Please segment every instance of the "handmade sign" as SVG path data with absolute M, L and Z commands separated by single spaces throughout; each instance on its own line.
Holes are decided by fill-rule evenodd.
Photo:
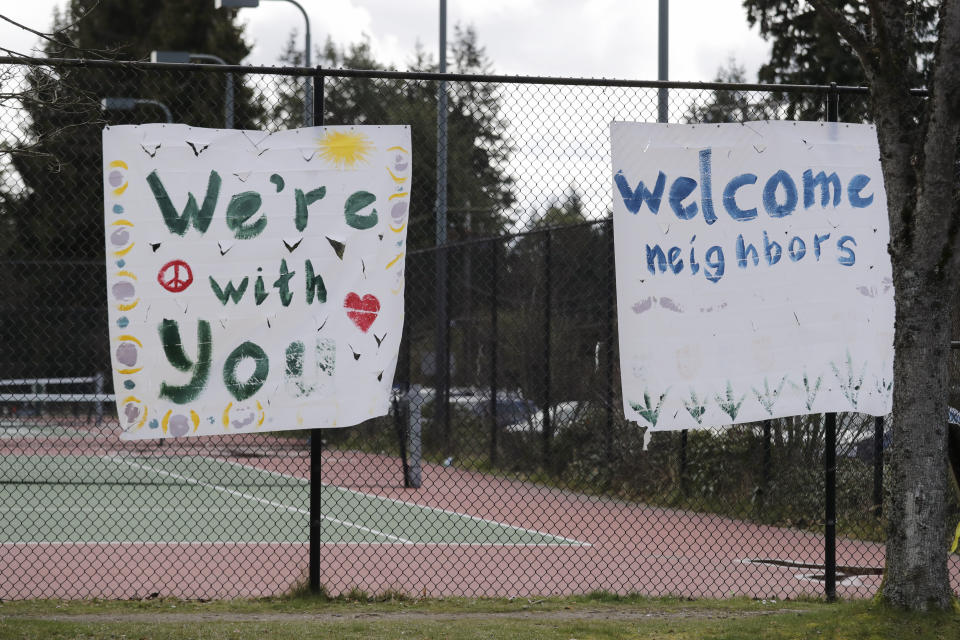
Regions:
M 278 132 L 198 129 L 180 124 L 107 127 L 103 133 L 107 286 L 112 359 L 119 420 L 125 439 L 158 438 L 351 425 L 387 412 L 403 322 L 404 267 L 411 180 L 410 132 L 407 126 L 319 127 Z
M 654 430 L 700 428 L 817 412 L 854 411 L 883 416 L 891 410 L 894 313 L 886 203 L 874 128 L 867 125 L 802 122 L 754 122 L 742 124 L 688 125 L 617 123 L 612 124 L 613 208 L 622 384 L 626 417 Z

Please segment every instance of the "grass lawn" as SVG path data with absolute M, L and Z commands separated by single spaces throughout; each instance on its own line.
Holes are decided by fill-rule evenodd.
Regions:
M 611 596 L 604 593 L 572 598 L 462 599 L 415 599 L 387 595 L 372 599 L 360 593 L 336 599 L 301 597 L 256 600 L 203 602 L 170 600 L 138 601 L 33 601 L 0 603 L 0 639 L 88 639 L 103 638 L 136 640 L 229 639 L 282 639 L 341 638 L 461 640 L 531 638 L 553 640 L 688 638 L 693 639 L 790 638 L 845 639 L 960 639 L 960 613 L 912 614 L 890 610 L 865 601 L 830 604 L 813 600 L 779 602 L 746 600 L 702 601 Z

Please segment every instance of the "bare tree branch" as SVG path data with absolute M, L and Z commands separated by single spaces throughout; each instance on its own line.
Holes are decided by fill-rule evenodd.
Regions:
M 87 54 L 97 54 L 98 57 L 103 57 L 102 54 L 107 53 L 107 50 L 103 50 L 84 48 L 77 45 L 64 34 L 64 33 L 75 26 L 99 6 L 99 0 L 86 12 L 80 16 L 73 22 L 64 25 L 51 33 L 44 33 L 27 26 L 16 21 L 3 14 L 0 14 L 0 19 L 34 35 L 55 45 L 81 52 Z M 2 47 L 0 49 L 15 56 L 24 57 L 29 57 L 24 55 Z M 56 40 L 53 36 L 59 36 Z

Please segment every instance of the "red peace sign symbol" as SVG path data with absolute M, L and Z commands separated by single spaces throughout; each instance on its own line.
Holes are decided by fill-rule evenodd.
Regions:
M 157 277 L 159 284 L 168 291 L 176 293 L 184 291 L 193 281 L 193 275 L 190 266 L 185 262 L 181 260 L 173 260 L 164 265 L 160 270 Z

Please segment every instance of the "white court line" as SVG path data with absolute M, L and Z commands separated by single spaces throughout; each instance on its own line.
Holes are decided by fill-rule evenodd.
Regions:
M 34 514 L 38 513 L 49 514 L 126 514 L 149 513 L 270 513 L 274 509 L 252 507 L 236 507 L 224 509 L 216 509 L 197 507 L 112 507 L 60 507 L 38 508 L 6 508 L 0 509 L 0 514 Z
M 269 500 L 202 481 L 198 479 L 132 462 L 113 456 L 105 456 L 105 459 L 118 463 L 182 480 L 186 482 L 238 497 L 275 507 L 281 510 L 303 514 L 310 516 L 309 511 L 304 509 Z M 414 542 L 407 539 L 353 523 L 340 520 L 327 516 L 321 515 L 322 519 L 345 526 L 400 542 L 414 544 Z
M 562 541 L 572 545 L 590 547 L 590 543 L 513 525 L 506 523 L 448 510 L 395 499 L 355 490 L 321 482 L 321 486 L 348 492 L 367 497 L 391 502 L 395 504 L 423 509 L 439 513 L 461 517 L 485 523 L 515 529 L 527 533 Z M 298 481 L 303 484 L 309 484 L 308 480 L 303 478 L 227 460 L 216 460 L 219 462 L 223 462 L 249 470 L 254 470 Z M 509 543 L 502 546 L 540 546 L 535 543 Z M 477 543 L 478 546 L 482 546 L 486 543 Z M 491 546 L 497 546 L 496 542 Z
M 235 546 L 310 546 L 308 541 L 197 541 L 137 540 L 135 541 L 43 541 L 15 542 L 0 542 L 0 547 L 49 546 L 112 546 L 135 545 L 179 546 L 208 546 L 212 545 Z M 373 545 L 380 546 L 453 547 L 541 547 L 557 549 L 559 545 L 552 543 L 491 543 L 445 542 L 432 543 L 422 542 L 379 542 L 375 543 L 361 542 L 324 542 L 323 546 L 367 547 Z M 568 545 L 571 549 L 577 545 Z

